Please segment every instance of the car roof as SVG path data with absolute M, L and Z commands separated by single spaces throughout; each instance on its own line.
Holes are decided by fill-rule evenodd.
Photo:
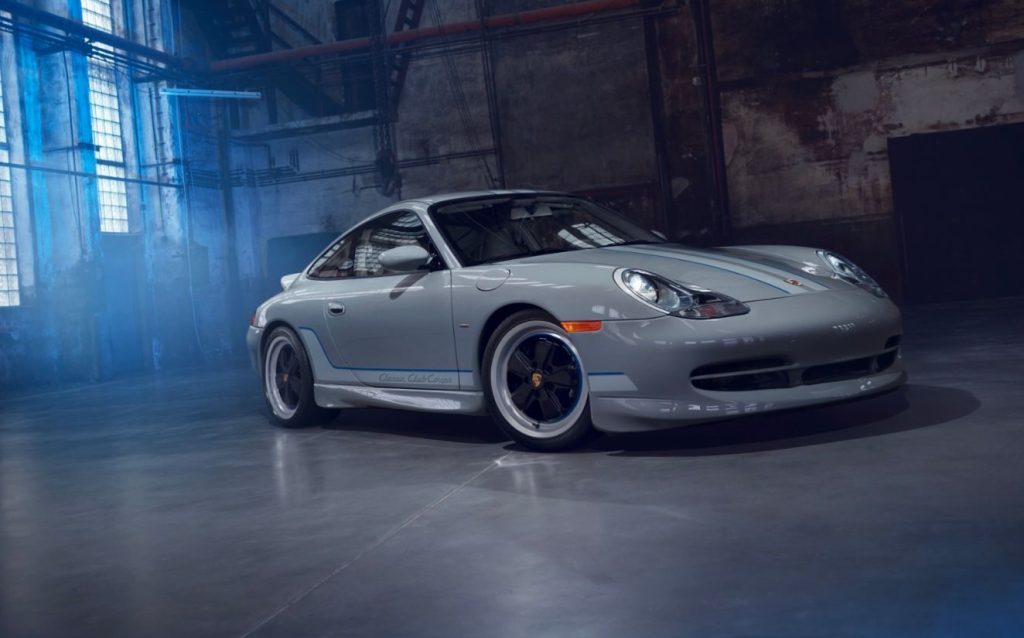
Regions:
M 405 201 L 412 202 L 418 202 L 430 206 L 438 204 L 489 197 L 512 196 L 557 195 L 570 195 L 566 193 L 553 191 L 518 189 L 516 190 L 485 190 L 444 193 L 412 198 Z

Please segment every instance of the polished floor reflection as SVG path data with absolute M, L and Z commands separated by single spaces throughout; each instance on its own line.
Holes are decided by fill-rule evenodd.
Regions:
M 253 374 L 243 367 L 171 373 L 0 400 L 0 636 L 640 636 L 1020 636 L 1024 626 L 1024 331 L 1010 318 L 1024 315 L 1024 301 L 1004 301 L 910 312 L 905 351 L 912 382 L 905 390 L 875 400 L 643 435 L 604 437 L 576 453 L 549 455 L 527 452 L 505 441 L 486 420 L 355 410 L 324 428 L 285 432 L 268 426 Z

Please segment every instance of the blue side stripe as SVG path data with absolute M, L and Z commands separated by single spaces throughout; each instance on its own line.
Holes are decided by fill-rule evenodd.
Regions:
M 339 366 L 333 363 L 318 334 L 313 328 L 301 326 L 298 329 L 310 331 L 316 339 L 323 353 L 325 358 L 332 367 L 337 370 L 360 371 L 397 372 L 430 372 L 453 373 L 472 373 L 472 370 L 456 369 L 432 369 L 410 368 L 387 368 L 365 367 L 357 367 Z

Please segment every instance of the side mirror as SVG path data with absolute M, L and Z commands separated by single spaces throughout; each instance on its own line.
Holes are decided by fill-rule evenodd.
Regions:
M 416 245 L 407 245 L 390 249 L 380 254 L 378 259 L 380 264 L 387 270 L 395 272 L 404 272 L 417 270 L 428 263 L 430 256 L 428 252 L 420 246 Z

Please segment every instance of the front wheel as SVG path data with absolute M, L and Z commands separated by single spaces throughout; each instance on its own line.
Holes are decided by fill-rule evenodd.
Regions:
M 279 425 L 290 428 L 328 421 L 335 413 L 317 406 L 314 399 L 314 380 L 310 364 L 304 348 L 296 333 L 285 327 L 277 327 L 267 336 L 263 353 L 263 386 L 265 399 L 273 419 Z
M 514 314 L 502 322 L 491 337 L 484 355 L 485 390 L 491 414 L 502 429 L 514 440 L 529 448 L 542 451 L 562 450 L 578 444 L 593 432 L 589 407 L 589 391 L 585 371 L 577 351 L 567 333 L 546 313 L 539 311 L 523 311 Z

